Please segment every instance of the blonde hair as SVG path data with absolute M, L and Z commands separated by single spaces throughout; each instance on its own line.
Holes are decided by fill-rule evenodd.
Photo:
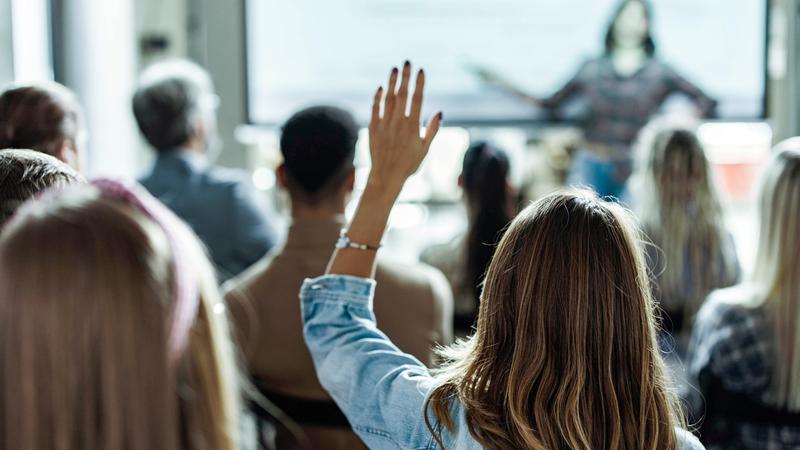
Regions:
M 646 232 L 663 256 L 663 262 L 657 266 L 656 298 L 666 310 L 681 313 L 687 324 L 693 319 L 705 298 L 713 289 L 734 285 L 738 276 L 738 264 L 736 255 L 725 226 L 721 204 L 708 161 L 702 145 L 693 130 L 686 127 L 656 125 L 647 131 L 652 135 L 640 143 L 640 164 L 641 196 L 638 202 L 637 211 Z
M 483 447 L 494 449 L 526 448 L 539 450 L 572 449 L 677 449 L 676 427 L 683 422 L 668 388 L 664 365 L 657 346 L 652 302 L 637 229 L 628 213 L 621 206 L 600 200 L 592 192 L 570 191 L 549 195 L 526 209 L 514 220 L 500 242 L 487 273 L 475 336 L 443 352 L 450 362 L 440 372 L 442 383 L 432 392 L 427 405 L 437 421 L 452 431 L 455 425 L 450 413 L 451 402 L 456 399 L 464 406 L 470 433 Z M 443 449 L 441 437 L 435 432 L 426 408 L 426 423 Z
M 765 171 L 760 192 L 760 235 L 755 267 L 751 279 L 758 292 L 756 305 L 765 307 L 774 329 L 773 387 L 777 406 L 800 412 L 800 138 L 792 138 L 776 146 L 776 155 Z
M 157 204 L 158 214 L 172 218 L 165 225 L 131 202 L 93 186 L 72 187 L 25 206 L 0 234 L 0 325 L 2 336 L 0 362 L 0 434 L 3 448 L 22 450 L 124 449 L 233 450 L 237 447 L 238 399 L 235 368 L 227 329 L 213 272 L 199 244 L 188 228 Z M 195 306 L 181 347 L 173 347 L 175 324 L 182 311 L 176 279 L 193 282 Z M 182 267 L 175 264 L 178 259 L 191 263 Z

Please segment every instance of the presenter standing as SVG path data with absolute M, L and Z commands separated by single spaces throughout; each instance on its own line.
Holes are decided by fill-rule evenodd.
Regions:
M 548 98 L 534 97 L 486 69 L 478 69 L 477 74 L 483 79 L 556 114 L 570 100 L 579 96 L 585 103 L 588 110 L 581 122 L 584 133 L 584 143 L 574 156 L 568 180 L 568 184 L 591 186 L 602 196 L 621 197 L 632 170 L 632 154 L 631 147 L 639 132 L 662 107 L 666 99 L 673 94 L 682 94 L 692 102 L 698 115 L 704 117 L 713 116 L 717 102 L 657 57 L 655 44 L 651 31 L 651 6 L 644 0 L 623 0 L 612 16 L 605 37 L 605 50 L 602 55 L 585 61 L 575 75 L 559 90 Z

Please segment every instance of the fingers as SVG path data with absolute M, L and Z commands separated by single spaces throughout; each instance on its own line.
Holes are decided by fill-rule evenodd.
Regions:
M 380 110 L 381 102 L 383 95 L 383 88 L 379 87 L 375 94 L 372 109 L 372 113 L 370 122 L 369 127 L 373 131 L 380 121 Z
M 403 67 L 401 81 L 397 96 L 396 104 L 394 105 L 396 117 L 404 117 L 406 112 L 408 101 L 408 90 L 411 71 L 411 65 L 409 61 L 406 61 Z
M 432 142 L 439 130 L 443 119 L 443 112 L 439 112 L 430 120 L 425 132 L 424 141 L 424 146 L 426 151 L 429 149 Z
M 396 92 L 396 87 L 398 76 L 398 69 L 393 67 L 390 77 L 388 86 L 386 92 L 386 98 L 384 108 L 384 118 L 388 118 L 393 117 L 395 109 L 395 105 L 397 97 Z
M 419 123 L 422 109 L 423 101 L 425 78 L 424 70 L 420 69 L 417 74 L 416 83 L 414 92 L 411 103 L 410 113 L 410 117 L 415 123 Z

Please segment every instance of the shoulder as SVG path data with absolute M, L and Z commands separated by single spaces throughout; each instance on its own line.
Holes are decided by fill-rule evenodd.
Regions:
M 675 428 L 676 433 L 678 448 L 678 450 L 704 450 L 705 448 L 698 438 L 688 431 L 681 428 Z
M 579 75 L 587 75 L 596 74 L 607 68 L 611 67 L 611 62 L 609 57 L 602 55 L 588 58 L 583 61 L 579 67 L 578 71 Z
M 651 57 L 648 63 L 649 69 L 653 72 L 651 73 L 657 74 L 663 78 L 674 78 L 678 76 L 678 72 L 669 64 L 661 59 L 657 57 Z
M 447 242 L 432 245 L 424 249 L 420 255 L 420 261 L 436 268 L 446 273 L 451 272 L 461 257 L 465 236 L 461 234 Z
M 235 169 L 220 167 L 211 167 L 203 173 L 203 177 L 205 182 L 220 189 L 236 190 L 247 186 L 247 176 L 245 171 Z
M 388 259 L 380 259 L 377 266 L 376 279 L 379 291 L 382 285 L 386 288 L 390 288 L 398 296 L 421 300 L 432 305 L 443 301 L 440 293 L 443 288 L 449 289 L 449 285 L 441 271 L 427 264 L 421 263 L 410 264 L 402 263 Z
M 280 254 L 280 248 L 270 252 L 243 272 L 234 278 L 225 282 L 221 288 L 226 301 L 236 302 L 238 298 L 244 295 L 248 296 L 261 293 L 261 286 L 266 279 L 270 278 L 270 270 L 276 257 Z
M 697 321 L 715 328 L 736 326 L 748 320 L 752 319 L 755 314 L 755 309 L 746 305 L 754 300 L 756 294 L 752 288 L 746 285 L 738 285 L 732 287 L 715 290 L 709 295 L 698 313 Z

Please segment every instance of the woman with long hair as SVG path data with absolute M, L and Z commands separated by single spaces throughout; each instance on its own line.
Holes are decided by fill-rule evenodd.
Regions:
M 721 203 L 703 147 L 695 133 L 687 127 L 653 125 L 653 129 L 644 131 L 640 149 L 641 154 L 637 178 L 641 180 L 633 199 L 645 232 L 654 245 L 647 246 L 651 270 L 655 277 L 654 294 L 664 315 L 663 329 L 676 335 L 691 330 L 691 323 L 701 304 L 712 290 L 733 285 L 739 279 L 739 264 L 733 239 L 725 226 Z
M 422 261 L 439 269 L 446 275 L 454 293 L 454 330 L 459 335 L 466 335 L 472 332 L 475 324 L 484 275 L 503 230 L 516 214 L 515 194 L 510 182 L 510 161 L 505 151 L 486 142 L 477 142 L 469 147 L 464 156 L 459 185 L 463 190 L 468 222 L 468 227 L 465 235 L 458 236 L 450 242 L 428 248 L 419 256 Z
M 764 449 L 797 449 L 800 445 L 800 138 L 793 138 L 778 145 L 774 157 L 763 175 L 760 193 L 760 233 L 754 271 L 745 282 L 734 287 L 713 292 L 698 313 L 688 352 L 688 370 L 706 402 L 704 411 L 699 401 L 693 402 L 697 417 L 706 416 L 702 431 L 702 441 L 725 448 Z
M 569 191 L 550 195 L 527 208 L 513 221 L 500 242 L 487 272 L 475 336 L 444 353 L 450 360 L 436 378 L 416 359 L 401 352 L 377 329 L 371 308 L 375 257 L 392 207 L 406 179 L 418 168 L 441 124 L 441 113 L 432 118 L 423 137 L 418 133 L 425 75 L 420 70 L 407 116 L 411 67 L 403 67 L 399 90 L 397 70 L 392 72 L 385 98 L 382 88 L 376 93 L 370 129 L 372 167 L 367 186 L 352 220 L 338 244 L 325 277 L 305 281 L 301 294 L 306 338 L 322 385 L 328 390 L 360 436 L 371 448 L 478 449 L 699 449 L 704 448 L 682 428 L 681 414 L 671 395 L 656 341 L 655 323 L 640 237 L 630 215 L 622 208 L 583 191 Z
M 74 93 L 63 85 L 53 82 L 37 84 L 11 86 L 0 93 L 0 149 L 11 148 L 21 148 L 34 150 L 53 156 L 77 170 L 80 170 L 82 153 L 87 137 L 82 109 Z
M 217 290 L 214 273 L 196 237 L 172 213 L 139 188 L 106 181 L 90 186 L 70 186 L 23 206 L 0 234 L 0 399 L 0 440 L 3 448 L 19 450 L 126 449 L 231 450 L 238 449 L 239 404 L 236 371 L 222 303 Z
M 715 112 L 717 102 L 685 78 L 659 56 L 653 33 L 653 15 L 651 3 L 647 0 L 621 0 L 611 15 L 603 40 L 603 50 L 601 54 L 584 62 L 572 78 L 558 91 L 546 98 L 535 97 L 514 86 L 486 69 L 478 69 L 478 75 L 488 82 L 498 85 L 516 95 L 557 115 L 576 97 L 586 102 L 586 111 L 581 120 L 584 136 L 584 142 L 574 156 L 568 184 L 591 186 L 602 196 L 623 197 L 626 182 L 633 169 L 632 146 L 639 132 L 662 107 L 669 96 L 679 94 L 688 98 L 694 106 L 698 115 L 712 116 Z

